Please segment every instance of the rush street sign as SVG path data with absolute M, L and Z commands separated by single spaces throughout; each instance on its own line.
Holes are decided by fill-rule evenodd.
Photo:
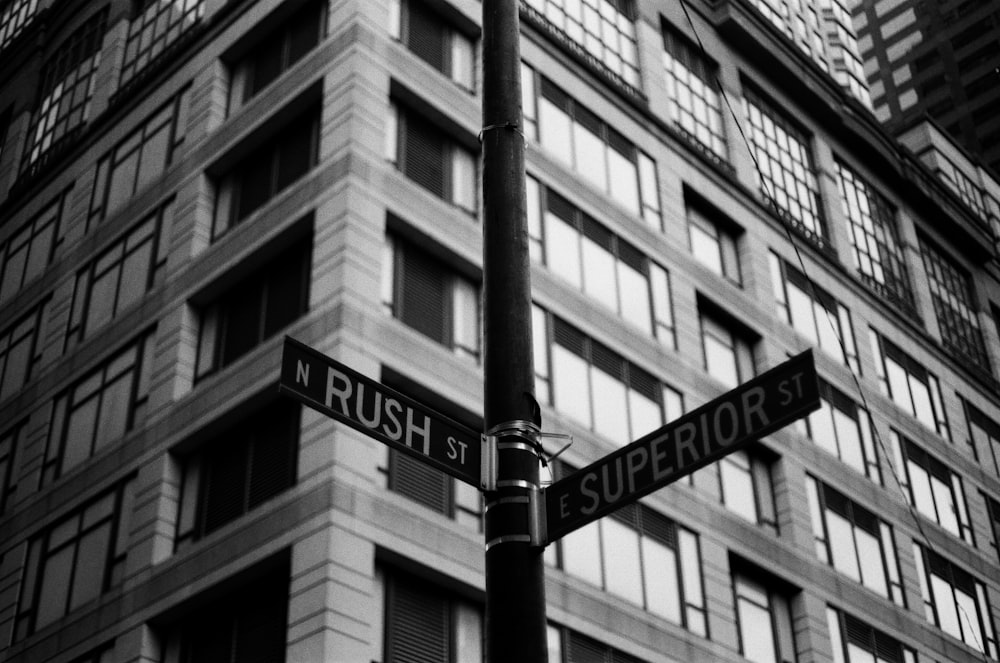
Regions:
M 481 467 L 482 447 L 480 434 L 394 390 L 359 373 L 294 339 L 286 337 L 283 348 L 279 390 L 297 399 L 314 409 L 352 427 L 385 444 L 417 458 L 477 488 L 481 485 Z
M 811 350 L 807 350 L 761 375 L 551 485 L 545 489 L 546 542 L 551 542 L 626 504 L 634 501 L 778 429 L 818 408 L 820 404 L 817 377 Z

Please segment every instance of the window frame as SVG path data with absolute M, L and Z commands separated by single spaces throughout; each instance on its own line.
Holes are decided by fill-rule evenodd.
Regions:
M 73 605 L 73 592 L 77 589 L 73 576 L 78 570 L 80 550 L 88 536 L 108 524 L 105 557 L 97 594 L 83 602 L 90 602 L 122 582 L 128 550 L 129 531 L 135 496 L 133 475 L 120 481 L 114 486 L 85 501 L 82 505 L 57 519 L 29 539 L 24 571 L 14 619 L 13 641 L 21 641 L 38 629 L 58 621 L 79 607 Z M 47 563 L 65 550 L 72 550 L 70 578 L 66 580 L 64 602 L 59 614 L 40 626 L 37 622 L 42 605 Z M 90 510 L 111 499 L 110 512 L 95 521 L 87 521 Z M 62 532 L 75 519 L 75 533 Z M 57 536 L 63 537 L 53 544 L 52 539 Z
M 0 257 L 0 303 L 10 300 L 27 284 L 41 276 L 49 267 L 64 241 L 65 229 L 63 222 L 63 214 L 66 200 L 72 188 L 71 184 L 45 205 L 43 209 L 9 235 L 2 245 L 3 251 Z M 21 264 L 21 274 L 17 279 L 11 278 L 7 270 L 11 267 L 11 259 L 21 253 L 22 249 L 26 251 L 24 260 Z M 36 250 L 42 252 L 41 259 L 33 259 L 33 254 Z M 48 244 L 36 248 L 36 240 Z M 7 285 L 17 282 L 13 289 L 8 290 Z M 37 240 L 47 235 L 48 239 Z
M 952 438 L 943 401 L 943 394 L 937 377 L 896 344 L 869 326 L 869 339 L 875 361 L 877 377 L 881 393 L 886 396 L 897 406 L 912 416 L 924 426 L 950 442 Z M 927 403 L 917 403 L 914 398 L 913 380 L 919 383 L 927 390 Z M 905 393 L 898 393 L 893 387 L 895 375 L 897 387 L 902 387 L 897 378 L 906 378 Z M 930 408 L 930 421 L 924 408 L 929 404 Z

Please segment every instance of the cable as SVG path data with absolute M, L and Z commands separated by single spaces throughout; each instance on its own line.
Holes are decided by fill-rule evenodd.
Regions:
M 857 372 L 848 359 L 849 355 L 845 340 L 829 309 L 822 305 L 822 299 L 818 295 L 818 287 L 810 276 L 796 238 L 785 215 L 772 194 L 754 150 L 745 132 L 726 91 L 716 74 L 713 78 L 718 90 L 724 101 L 754 164 L 765 197 L 777 216 L 787 238 L 791 244 L 801 271 L 807 282 L 813 302 L 820 302 L 842 353 L 864 408 L 868 426 L 880 448 L 920 537 L 930 552 L 940 556 L 931 542 L 894 465 L 892 458 L 872 418 L 870 405 Z M 955 604 L 965 620 L 984 661 L 988 663 L 986 650 L 978 636 L 978 630 L 962 605 L 955 599 Z M 710 60 L 690 14 L 687 0 L 681 0 L 680 4 L 703 57 Z M 928 562 L 925 558 L 924 569 L 917 570 L 925 574 Z M 928 592 L 933 591 L 928 581 Z

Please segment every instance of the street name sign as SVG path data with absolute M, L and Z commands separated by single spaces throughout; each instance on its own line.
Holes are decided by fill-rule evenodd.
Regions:
M 479 433 L 356 371 L 310 347 L 290 337 L 285 337 L 278 390 L 293 397 L 312 408 L 354 428 L 393 448 L 417 458 L 460 480 L 479 488 L 483 474 L 481 437 Z
M 704 466 L 709 464 L 819 408 L 820 404 L 817 376 L 811 350 L 802 353 L 635 441 L 545 488 L 546 543 L 553 541 Z

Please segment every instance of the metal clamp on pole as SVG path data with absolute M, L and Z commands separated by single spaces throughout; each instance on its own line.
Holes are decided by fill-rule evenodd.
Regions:
M 532 474 L 524 470 L 529 466 L 536 466 L 542 454 L 539 428 L 533 421 L 515 420 L 496 425 L 483 434 L 483 488 L 488 495 L 502 489 L 515 489 L 515 493 L 487 501 L 486 510 L 496 515 L 488 521 L 490 525 L 486 538 L 488 549 L 496 545 L 508 542 L 520 542 L 538 546 L 543 537 L 538 531 L 538 503 L 541 493 L 539 486 L 524 478 Z

